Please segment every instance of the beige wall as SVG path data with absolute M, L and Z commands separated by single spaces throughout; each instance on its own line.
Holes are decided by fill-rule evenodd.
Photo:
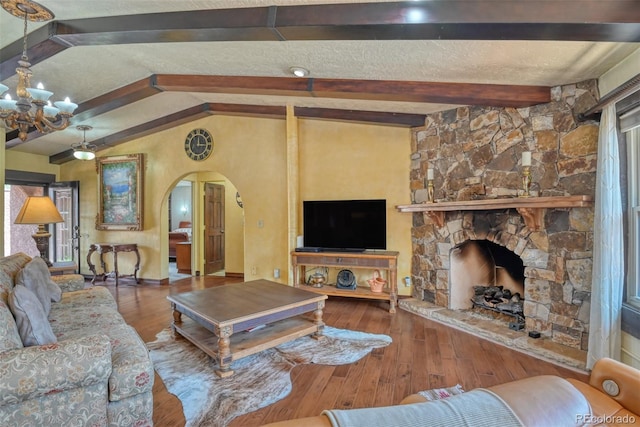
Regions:
M 272 265 L 286 266 L 287 255 L 265 248 L 282 247 L 279 238 L 283 225 L 278 212 L 286 204 L 282 170 L 284 169 L 284 120 L 276 120 L 217 116 L 204 119 L 141 138 L 99 153 L 103 156 L 139 153 L 145 153 L 144 189 L 144 231 L 136 232 L 114 231 L 99 231 L 94 228 L 97 205 L 97 176 L 94 162 L 72 161 L 61 166 L 61 180 L 80 179 L 81 205 L 81 233 L 87 236 L 84 248 L 91 242 L 107 241 L 138 244 L 141 252 L 142 264 L 139 274 L 141 278 L 157 280 L 168 277 L 167 259 L 168 255 L 168 239 L 166 231 L 168 226 L 168 194 L 179 180 L 195 172 L 208 172 L 215 171 L 226 177 L 242 193 L 245 204 L 246 241 L 261 241 L 262 245 L 250 245 L 245 249 L 244 259 L 262 267 L 253 278 L 270 269 Z M 207 161 L 196 162 L 187 158 L 184 152 L 184 139 L 190 130 L 197 127 L 204 127 L 210 130 L 214 137 L 214 152 Z M 132 264 L 124 256 L 119 258 L 120 270 L 124 272 Z M 266 225 L 259 231 L 255 225 L 260 217 Z M 88 273 L 88 268 L 83 264 L 82 272 Z M 248 280 L 252 278 L 250 274 L 245 276 Z
M 139 276 L 146 279 L 159 280 L 168 277 L 167 263 L 168 251 L 168 194 L 178 181 L 186 177 L 202 182 L 209 180 L 225 182 L 228 207 L 241 211 L 242 215 L 231 215 L 227 228 L 234 237 L 227 237 L 227 271 L 244 272 L 246 280 L 272 278 L 275 267 L 281 270 L 281 282 L 286 282 L 289 263 L 287 234 L 286 141 L 286 125 L 284 120 L 217 116 L 197 121 L 155 134 L 100 152 L 100 156 L 145 153 L 144 178 L 144 230 L 139 232 L 95 230 L 98 178 L 94 161 L 72 161 L 60 166 L 48 164 L 48 157 L 29 155 L 10 151 L 6 153 L 8 168 L 53 173 L 61 180 L 80 180 L 81 253 L 85 254 L 92 242 L 106 241 L 138 244 L 141 252 L 142 264 Z M 400 251 L 398 277 L 410 276 L 410 233 L 411 215 L 401 214 L 394 209 L 395 205 L 409 203 L 408 178 L 410 143 L 410 130 L 402 128 L 308 120 L 299 120 L 300 168 L 300 200 L 328 198 L 336 199 L 387 198 L 388 228 L 388 249 Z M 183 150 L 184 137 L 195 127 L 205 127 L 214 134 L 214 153 L 207 161 L 195 162 L 187 158 Z M 119 259 L 121 273 L 127 273 L 132 267 L 134 258 L 124 254 Z M 243 196 L 244 208 L 240 210 L 235 201 L 236 190 Z M 89 274 L 88 266 L 81 260 L 81 272 Z M 410 289 L 401 286 L 400 294 L 410 295 Z
M 399 293 L 403 295 L 410 295 L 410 288 L 403 285 L 401 278 L 410 276 L 411 260 L 411 242 L 410 235 L 412 215 L 398 212 L 395 205 L 410 204 L 409 178 L 411 139 L 410 129 L 394 127 L 356 124 L 316 120 L 299 120 L 300 162 L 300 204 L 305 200 L 342 199 L 387 199 L 387 249 L 400 252 L 398 263 Z M 372 272 L 360 270 L 354 271 L 360 284 L 372 276 Z M 300 217 L 298 234 L 302 234 L 302 213 L 300 205 L 299 212 Z M 337 274 L 337 268 L 330 272 L 330 276 Z
M 168 193 L 179 180 L 198 172 L 216 174 L 211 176 L 199 174 L 197 180 L 225 180 L 241 194 L 244 204 L 244 239 L 242 260 L 237 260 L 236 246 L 228 246 L 229 272 L 242 268 L 246 279 L 272 278 L 274 268 L 281 269 L 281 282 L 287 282 L 289 263 L 287 225 L 286 120 L 216 116 L 196 121 L 164 131 L 100 152 L 100 156 L 145 153 L 144 232 L 99 231 L 94 228 L 97 205 L 97 176 L 94 162 L 73 161 L 60 166 L 60 180 L 80 180 L 83 244 L 83 253 L 91 242 L 101 241 L 135 243 L 139 245 L 143 262 L 139 277 L 156 280 L 168 277 L 167 262 Z M 326 198 L 340 199 L 363 198 L 387 198 L 388 228 L 388 249 L 400 251 L 399 277 L 409 276 L 411 243 L 410 238 L 411 215 L 396 213 L 395 205 L 409 203 L 408 179 L 410 144 L 410 130 L 403 128 L 307 120 L 299 120 L 300 136 L 300 200 Z M 208 160 L 198 162 L 188 159 L 184 153 L 183 142 L 189 131 L 197 127 L 207 128 L 214 135 L 214 152 Z M 122 272 L 131 267 L 133 261 L 124 256 L 119 259 Z M 228 205 L 235 206 L 235 190 L 227 191 Z M 409 295 L 411 290 L 402 286 L 399 293 Z M 87 265 L 83 265 L 82 272 L 88 273 Z
M 243 243 L 227 245 L 227 269 L 231 272 L 244 272 L 246 280 L 261 278 L 273 278 L 273 269 L 281 270 L 281 282 L 287 282 L 290 259 L 288 249 L 286 126 L 285 120 L 214 116 L 141 138 L 101 152 L 100 157 L 144 152 L 144 231 L 95 231 L 98 178 L 94 161 L 73 161 L 58 166 L 49 164 L 46 157 L 7 152 L 12 168 L 57 174 L 59 180 L 80 180 L 81 244 L 83 255 L 92 242 L 138 243 L 143 261 L 139 276 L 146 279 L 159 280 L 168 277 L 167 259 L 168 255 L 168 195 L 177 182 L 187 176 L 201 182 L 208 180 L 223 181 L 232 188 L 227 192 L 227 205 L 235 208 L 235 190 L 241 193 L 244 204 L 243 216 L 232 217 L 233 234 L 238 235 L 240 228 L 244 231 Z M 388 249 L 400 251 L 398 277 L 409 276 L 411 243 L 410 238 L 411 215 L 397 213 L 395 205 L 409 203 L 408 179 L 411 131 L 405 128 L 313 120 L 299 120 L 300 199 L 346 199 L 387 198 L 388 230 Z M 183 141 L 188 132 L 197 126 L 209 129 L 214 137 L 214 151 L 210 159 L 200 162 L 189 160 L 183 151 Z M 133 257 L 123 254 L 119 259 L 121 273 L 127 273 L 133 266 Z M 88 265 L 81 261 L 81 272 L 89 274 Z M 411 290 L 401 285 L 400 294 L 409 295 Z M 235 237 L 227 241 L 238 242 Z
M 13 150 L 6 150 L 6 160 L 5 169 L 34 172 L 55 175 L 57 180 L 59 180 L 60 167 L 61 166 L 49 163 L 49 157 L 40 155 L 29 154 Z M 3 138 L 6 138 L 3 131 Z

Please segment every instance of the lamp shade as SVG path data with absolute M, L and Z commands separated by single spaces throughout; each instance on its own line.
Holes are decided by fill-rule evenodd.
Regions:
M 44 224 L 65 222 L 51 199 L 47 196 L 33 196 L 28 197 L 17 216 L 15 222 L 17 224 Z

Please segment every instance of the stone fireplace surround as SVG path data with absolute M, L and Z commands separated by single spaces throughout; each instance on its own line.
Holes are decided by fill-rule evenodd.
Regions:
M 410 186 L 413 203 L 424 203 L 427 197 L 427 169 L 434 168 L 435 199 L 450 201 L 517 197 L 521 192 L 521 158 L 524 151 L 532 151 L 532 192 L 534 196 L 594 195 L 598 131 L 598 122 L 578 122 L 577 115 L 596 103 L 597 89 L 595 80 L 551 88 L 551 103 L 526 108 L 463 107 L 426 116 L 425 127 L 414 129 Z M 413 299 L 450 309 L 449 269 L 451 248 L 466 241 L 486 239 L 509 249 L 522 258 L 525 269 L 525 331 L 539 331 L 547 340 L 570 349 L 587 351 L 589 325 L 593 235 L 593 207 L 547 209 L 543 227 L 536 231 L 529 229 L 515 209 L 446 212 L 444 226 L 438 227 L 425 212 L 413 212 L 412 239 L 412 265 Z

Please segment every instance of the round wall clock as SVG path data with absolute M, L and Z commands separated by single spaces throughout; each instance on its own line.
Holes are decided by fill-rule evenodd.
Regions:
M 213 151 L 213 139 L 210 133 L 204 129 L 194 129 L 186 137 L 184 146 L 187 156 L 193 160 L 199 161 L 207 159 Z

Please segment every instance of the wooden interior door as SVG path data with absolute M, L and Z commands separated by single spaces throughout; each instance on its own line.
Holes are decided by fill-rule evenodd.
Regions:
M 225 211 L 225 186 L 211 183 L 205 183 L 204 212 L 204 223 L 205 227 L 204 234 L 205 239 L 204 246 L 205 261 L 204 274 L 210 274 L 225 269 L 225 260 L 224 256 L 225 250 L 225 244 L 224 231 L 225 219 L 224 215 Z

